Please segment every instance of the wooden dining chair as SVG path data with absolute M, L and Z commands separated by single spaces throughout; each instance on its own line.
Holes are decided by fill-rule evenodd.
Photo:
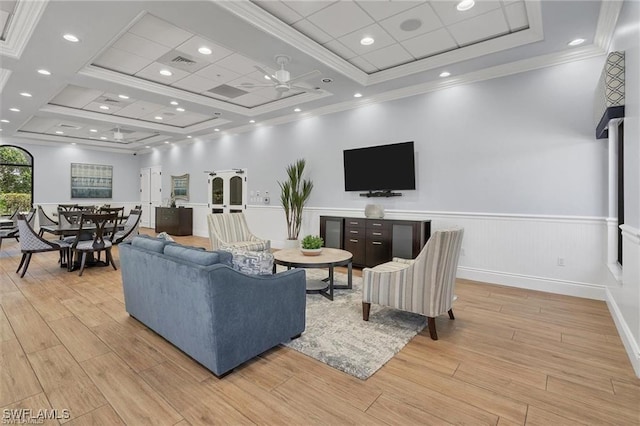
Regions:
M 90 214 L 83 213 L 81 218 L 77 236 L 71 247 L 71 252 L 81 255 L 79 276 L 82 276 L 86 263 L 87 255 L 98 253 L 105 251 L 107 262 L 111 264 L 115 271 L 117 269 L 111 253 L 112 242 L 105 238 L 105 234 L 114 234 L 117 227 L 117 214 L 113 213 L 105 214 L 98 214 L 94 213 Z M 83 240 L 83 236 L 88 232 L 93 232 L 93 238 L 89 240 Z
M 40 227 L 40 229 L 38 234 L 40 237 L 44 234 L 45 230 L 41 227 L 46 226 L 57 226 L 58 222 L 52 219 L 45 213 L 43 208 L 41 207 L 43 206 L 38 205 L 37 208 L 38 224 Z
M 58 211 L 62 210 L 63 211 L 68 211 L 77 210 L 79 209 L 78 204 L 58 204 Z
M 20 273 L 20 278 L 24 277 L 29 265 L 31 258 L 34 253 L 38 253 L 56 251 L 60 251 L 60 261 L 64 262 L 65 258 L 70 266 L 70 244 L 63 240 L 57 240 L 49 241 L 44 239 L 35 232 L 26 219 L 24 215 L 18 215 L 17 223 L 20 236 L 20 245 L 22 256 L 20 263 L 15 273 Z

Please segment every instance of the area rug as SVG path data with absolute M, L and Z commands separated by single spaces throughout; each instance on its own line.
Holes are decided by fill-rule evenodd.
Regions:
M 362 278 L 353 276 L 353 290 L 335 290 L 333 302 L 318 294 L 307 294 L 306 329 L 302 336 L 286 344 L 289 347 L 360 379 L 366 379 L 376 372 L 409 342 L 426 324 L 426 317 L 372 304 L 368 323 L 362 320 Z M 307 277 L 316 279 L 326 277 L 327 271 L 307 269 Z M 347 284 L 347 274 L 335 273 L 336 284 Z

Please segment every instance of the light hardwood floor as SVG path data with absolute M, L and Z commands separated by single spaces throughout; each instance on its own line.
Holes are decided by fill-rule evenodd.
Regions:
M 640 381 L 635 376 L 604 302 L 458 280 L 454 322 L 445 315 L 437 319 L 439 341 L 432 341 L 424 330 L 372 377 L 363 382 L 285 347 L 269 350 L 221 380 L 125 313 L 120 273 L 110 268 L 87 269 L 81 278 L 58 267 L 56 253 L 35 254 L 23 280 L 14 272 L 21 256 L 16 242 L 4 241 L 0 257 L 0 413 L 17 408 L 70 410 L 69 425 L 159 424 L 404 424 L 437 425 L 449 424 L 532 425 L 599 424 L 624 425 L 640 424 Z M 180 242 L 208 247 L 208 240 L 196 237 L 175 238 Z M 119 266 L 117 249 L 114 256 Z

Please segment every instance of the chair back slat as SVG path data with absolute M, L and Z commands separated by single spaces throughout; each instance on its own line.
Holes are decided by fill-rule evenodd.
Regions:
M 117 214 L 115 213 L 100 214 L 94 213 L 83 213 L 81 217 L 80 225 L 78 230 L 77 237 L 73 244 L 72 249 L 76 248 L 79 241 L 81 241 L 82 235 L 90 231 L 93 232 L 93 242 L 92 246 L 94 250 L 99 250 L 106 247 L 105 236 L 108 234 L 114 234 L 117 227 Z M 89 227 L 88 224 L 92 224 L 96 227 L 93 230 L 93 226 Z

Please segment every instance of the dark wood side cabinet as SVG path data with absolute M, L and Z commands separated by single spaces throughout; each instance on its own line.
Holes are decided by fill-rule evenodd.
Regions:
M 320 235 L 325 241 L 325 246 L 347 250 L 353 254 L 353 265 L 361 267 L 372 267 L 391 260 L 394 256 L 412 260 L 419 254 L 430 236 L 431 221 L 420 221 L 385 219 L 373 219 L 348 217 L 320 216 Z
M 182 236 L 192 235 L 193 213 L 193 208 L 155 207 L 155 233 L 166 232 L 171 235 Z

